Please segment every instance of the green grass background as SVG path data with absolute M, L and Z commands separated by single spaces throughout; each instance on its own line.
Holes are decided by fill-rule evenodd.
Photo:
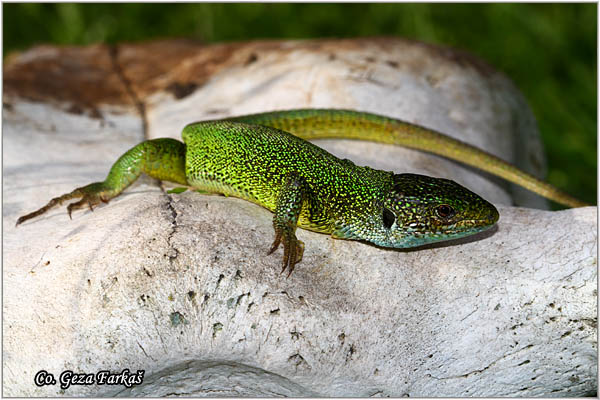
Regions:
M 216 42 L 262 38 L 303 38 L 396 35 L 455 47 L 470 51 L 508 75 L 524 93 L 537 119 L 548 158 L 548 181 L 583 200 L 595 203 L 597 198 L 597 42 L 597 5 L 592 3 L 582 4 L 407 4 L 288 4 L 284 3 L 208 4 L 74 4 L 11 4 L 3 3 L 4 55 L 42 43 L 68 44 L 111 43 L 169 37 L 190 37 L 210 42 Z

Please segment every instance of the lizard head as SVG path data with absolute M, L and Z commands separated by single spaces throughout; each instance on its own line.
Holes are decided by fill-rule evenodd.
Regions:
M 477 233 L 492 227 L 497 221 L 499 217 L 498 211 L 493 205 L 474 193 L 451 180 L 431 177 L 414 174 L 395 174 L 392 178 L 392 187 L 384 201 L 381 214 L 381 223 L 387 233 L 387 238 L 378 245 L 389 247 L 413 247 L 435 242 L 459 238 Z

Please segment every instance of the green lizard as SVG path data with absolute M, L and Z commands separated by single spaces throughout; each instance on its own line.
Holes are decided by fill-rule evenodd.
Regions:
M 335 238 L 367 241 L 383 247 L 406 248 L 467 236 L 491 228 L 500 217 L 495 207 L 474 193 L 450 180 L 411 174 L 399 174 L 358 166 L 346 159 L 342 160 L 305 140 L 319 138 L 347 138 L 389 143 L 434 153 L 484 170 L 516 183 L 543 196 L 569 206 L 583 206 L 581 202 L 490 154 L 435 131 L 395 119 L 368 113 L 344 110 L 306 109 L 263 113 L 220 120 L 198 122 L 187 125 L 182 132 L 183 143 L 173 139 L 153 139 L 138 144 L 118 159 L 103 182 L 95 182 L 53 199 L 45 207 L 17 219 L 17 225 L 73 198 L 82 199 L 67 206 L 69 217 L 73 210 L 108 202 L 136 180 L 142 172 L 154 178 L 173 182 L 202 191 L 230 195 L 251 201 L 274 212 L 273 222 L 275 238 L 268 254 L 274 252 L 283 242 L 284 252 L 282 272 L 288 269 L 288 277 L 302 257 L 304 246 L 295 236 L 296 226 L 314 231 L 330 234 Z

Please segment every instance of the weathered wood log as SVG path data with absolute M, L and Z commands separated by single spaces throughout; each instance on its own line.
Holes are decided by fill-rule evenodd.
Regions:
M 307 245 L 303 260 L 289 279 L 279 275 L 281 254 L 265 255 L 272 239 L 271 213 L 239 199 L 188 193 L 169 195 L 159 183 L 144 177 L 107 206 L 74 214 L 71 222 L 62 208 L 14 228 L 17 217 L 42 205 L 52 197 L 103 178 L 117 157 L 142 139 L 164 136 L 178 138 L 182 127 L 190 121 L 269 110 L 306 107 L 348 108 L 385 114 L 434 128 L 487 150 L 539 175 L 544 163 L 533 115 L 508 79 L 480 61 L 458 51 L 396 39 L 360 39 L 293 42 L 254 42 L 207 46 L 187 41 L 163 41 L 144 44 L 77 48 L 38 47 L 8 59 L 4 79 L 4 394 L 10 396 L 164 395 L 337 396 L 548 396 L 592 394 L 597 389 L 597 208 L 592 207 L 556 212 L 510 207 L 513 199 L 519 204 L 542 207 L 546 203 L 522 191 L 512 195 L 508 185 L 447 160 L 397 147 L 350 141 L 322 141 L 318 144 L 359 164 L 398 171 L 415 172 L 454 179 L 500 206 L 499 228 L 480 237 L 414 251 L 388 250 L 305 231 L 297 234 Z M 60 384 L 37 387 L 33 378 L 40 369 L 53 373 L 57 380 L 63 370 L 92 373 L 105 369 L 118 372 L 145 370 L 145 382 L 132 388 L 91 385 L 60 389 Z

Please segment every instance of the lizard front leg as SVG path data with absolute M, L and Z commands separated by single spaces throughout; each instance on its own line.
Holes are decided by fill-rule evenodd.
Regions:
M 284 251 L 284 255 L 281 273 L 288 269 L 288 278 L 293 271 L 296 263 L 301 261 L 304 249 L 304 243 L 296 238 L 295 232 L 300 214 L 307 195 L 307 190 L 305 182 L 297 173 L 291 173 L 288 176 L 285 184 L 278 196 L 276 205 L 275 214 L 273 218 L 273 225 L 275 233 L 275 238 L 271 248 L 268 254 L 272 254 L 279 246 L 283 241 Z
M 124 189 L 130 185 L 143 173 L 158 179 L 170 181 L 184 185 L 188 185 L 185 173 L 185 156 L 186 148 L 185 144 L 174 139 L 162 138 L 143 142 L 135 146 L 120 157 L 112 167 L 106 179 L 102 182 L 96 182 L 77 188 L 71 192 L 55 198 L 43 207 L 18 219 L 16 225 L 35 217 L 64 202 L 71 199 L 81 198 L 81 200 L 68 205 L 67 210 L 70 218 L 73 210 L 79 209 L 88 206 L 93 212 L 93 207 L 101 202 L 107 203 L 111 199 L 120 194 Z

